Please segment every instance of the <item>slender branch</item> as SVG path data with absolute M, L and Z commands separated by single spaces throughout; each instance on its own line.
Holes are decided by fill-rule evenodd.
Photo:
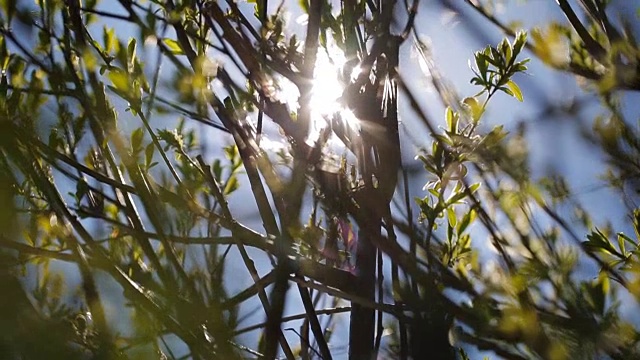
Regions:
M 331 353 L 325 338 L 317 316 L 318 313 L 313 305 L 308 289 L 304 288 L 299 283 L 298 287 L 307 316 L 310 326 L 320 350 L 323 359 L 332 359 Z
M 556 0 L 556 1 L 570 23 L 584 43 L 586 49 L 592 57 L 599 62 L 604 64 L 606 60 L 607 51 L 590 35 L 573 10 L 567 0 Z
M 98 15 L 102 17 L 125 21 L 129 22 L 133 22 L 134 18 L 129 15 L 123 15 L 110 12 L 106 11 L 98 10 L 94 8 L 91 8 L 81 7 L 80 10 L 86 13 Z
M 204 161 L 200 155 L 197 159 L 200 165 L 202 171 L 213 192 L 213 193 L 221 207 L 223 213 L 223 217 L 231 221 L 233 218 L 225 198 L 221 191 L 216 179 L 213 176 L 209 167 Z M 258 274 L 253 261 L 248 255 L 243 245 L 235 236 L 236 244 L 240 252 L 242 259 L 252 278 L 255 284 L 261 284 L 261 280 Z M 271 306 L 265 291 L 264 286 L 258 286 L 258 296 L 266 313 L 269 314 L 271 310 Z M 287 357 L 293 359 L 294 357 L 290 348 L 280 329 L 278 329 L 278 340 Z M 277 281 L 277 273 L 274 273 L 275 280 Z M 265 352 L 265 357 L 269 357 L 269 354 Z
M 317 315 L 332 315 L 347 312 L 349 312 L 351 308 L 347 306 L 341 307 L 326 309 L 321 309 L 315 311 Z M 256 324 L 245 328 L 239 329 L 234 332 L 234 335 L 240 335 L 252 331 L 260 329 L 265 327 L 267 323 L 263 321 L 263 323 Z M 301 320 L 307 318 L 307 312 L 299 314 L 287 316 L 282 318 L 281 322 L 284 323 L 297 320 Z

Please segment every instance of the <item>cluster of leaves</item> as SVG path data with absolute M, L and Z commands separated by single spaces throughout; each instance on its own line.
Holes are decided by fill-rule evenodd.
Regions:
M 510 43 L 506 38 L 496 47 L 487 46 L 483 51 L 479 51 L 474 54 L 475 62 L 477 70 L 473 70 L 476 76 L 471 79 L 471 83 L 482 87 L 482 91 L 477 96 L 487 92 L 487 101 L 496 91 L 502 91 L 522 102 L 523 96 L 519 86 L 510 78 L 517 73 L 526 71 L 526 65 L 529 61 L 529 59 L 518 61 L 516 59 L 523 49 L 526 42 L 526 33 L 521 31 L 516 34 L 514 42 Z
M 466 206 L 468 210 L 459 215 L 455 212 L 465 200 L 472 198 L 480 187 L 481 183 L 467 184 L 468 166 L 474 164 L 486 165 L 503 156 L 486 156 L 496 148 L 503 148 L 502 143 L 506 135 L 501 125 L 486 134 L 478 134 L 478 125 L 490 98 L 498 91 L 502 91 L 522 101 L 522 95 L 518 85 L 511 79 L 515 74 L 526 71 L 526 64 L 529 60 L 516 61 L 516 57 L 522 50 L 526 41 L 526 32 L 519 32 L 512 45 L 506 38 L 497 47 L 487 46 L 484 50 L 475 53 L 476 67 L 475 76 L 470 82 L 482 87 L 481 91 L 473 97 L 465 98 L 462 103 L 463 107 L 461 111 L 454 111 L 451 107 L 447 107 L 445 117 L 447 126 L 441 134 L 432 134 L 435 138 L 430 149 L 418 156 L 428 174 L 436 178 L 426 183 L 425 188 L 429 194 L 423 198 L 417 200 L 420 210 L 419 220 L 426 221 L 427 228 L 435 230 L 438 226 L 436 219 L 447 217 L 447 234 L 441 261 L 450 266 L 462 256 L 470 253 L 470 235 L 464 233 L 477 216 L 473 206 Z M 485 98 L 481 106 L 477 98 L 484 94 Z M 426 239 L 428 249 L 430 239 Z
M 610 240 L 610 231 L 595 229 L 583 239 L 570 224 L 569 216 L 563 207 L 573 208 L 577 218 L 586 228 L 593 228 L 592 220 L 587 216 L 562 178 L 544 178 L 536 183 L 527 172 L 513 171 L 526 165 L 527 154 L 523 152 L 520 134 L 506 142 L 495 141 L 495 152 L 480 148 L 473 153 L 474 165 L 483 185 L 478 202 L 471 196 L 466 198 L 492 242 L 502 265 L 483 268 L 473 256 L 463 273 L 483 285 L 478 297 L 473 295 L 470 308 L 485 317 L 474 334 L 493 342 L 489 347 L 508 358 L 532 357 L 555 358 L 589 357 L 593 354 L 605 354 L 613 358 L 627 358 L 638 356 L 637 326 L 621 315 L 623 307 L 637 307 L 637 248 L 639 241 L 622 233 Z M 627 82 L 638 74 L 614 61 L 621 56 L 633 64 L 637 56 L 613 50 L 635 46 L 628 27 L 622 32 L 609 23 L 601 2 L 584 1 L 590 19 L 596 19 L 587 33 L 580 28 L 567 2 L 559 1 L 560 8 L 569 18 L 570 25 L 551 24 L 550 31 L 562 30 L 553 34 L 534 31 L 530 48 L 547 64 L 598 81 L 588 88 L 604 93 L 603 100 L 610 113 L 597 118 L 593 139 L 607 155 L 611 167 L 606 174 L 613 188 L 619 189 L 630 210 L 629 218 L 637 232 L 636 210 L 629 191 L 638 187 L 630 173 L 637 156 L 637 137 L 620 110 L 620 100 L 612 90 L 634 87 Z M 481 93 L 493 94 L 499 89 L 517 98 L 520 91 L 506 85 L 510 79 L 500 77 L 508 72 L 498 68 L 508 64 L 509 50 L 503 41 L 497 48 L 476 53 L 476 77 L 471 81 L 484 87 Z M 564 35 L 571 40 L 571 63 L 559 62 L 556 42 Z M 475 122 L 484 114 L 486 102 L 482 105 L 473 97 L 463 100 Z M 519 37 L 500 22 L 480 2 L 473 7 L 510 34 Z M 525 352 L 494 343 L 499 338 L 501 343 L 508 337 L 526 345 Z M 577 270 L 591 261 L 599 265 L 602 271 L 596 276 Z M 606 55 L 600 54 L 593 42 L 607 48 Z M 432 161 L 423 160 L 431 172 L 437 170 Z M 451 237 L 453 220 L 448 220 L 447 236 Z M 427 206 L 422 217 L 428 219 L 432 210 Z M 490 319 L 497 319 L 495 328 L 487 325 Z M 491 215 L 497 207 L 503 213 L 499 216 Z M 580 53 L 586 62 L 578 63 L 577 57 Z M 448 251 L 449 243 L 443 242 L 441 246 Z M 455 212 L 448 212 L 447 217 L 454 218 Z M 498 69 L 487 69 L 490 64 Z M 475 232 L 481 231 L 472 225 Z M 500 166 L 486 166 L 492 163 Z

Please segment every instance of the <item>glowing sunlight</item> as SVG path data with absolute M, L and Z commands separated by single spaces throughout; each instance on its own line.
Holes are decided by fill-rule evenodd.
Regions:
M 328 50 L 319 49 L 314 72 L 314 81 L 310 103 L 312 124 L 308 141 L 313 144 L 317 139 L 320 133 L 327 125 L 327 120 L 330 120 L 334 115 L 338 115 L 347 125 L 353 129 L 359 128 L 359 121 L 350 110 L 344 107 L 339 101 L 344 89 L 344 84 L 340 80 L 340 75 L 346 62 L 345 54 L 334 44 L 329 44 Z
M 360 129 L 360 123 L 351 110 L 345 107 L 340 101 L 345 85 L 341 80 L 341 75 L 347 60 L 342 50 L 329 39 L 327 49 L 320 47 L 318 50 L 314 72 L 314 77 L 310 100 L 311 122 L 308 136 L 306 142 L 310 145 L 314 145 L 320 134 L 336 116 L 340 119 L 350 128 L 356 130 Z M 298 108 L 300 94 L 297 87 L 284 77 L 278 77 L 275 81 L 274 97 L 279 101 L 287 104 L 291 110 Z M 338 145 L 342 142 L 333 135 L 328 140 L 330 145 Z M 361 68 L 356 67 L 350 75 L 350 81 L 355 80 Z
M 336 56 L 329 57 L 325 51 L 319 51 L 318 53 L 314 75 L 314 79 L 312 91 L 312 96 L 310 104 L 312 112 L 323 115 L 330 115 L 341 110 L 341 106 L 338 102 L 344 88 L 339 79 L 339 74 L 345 62 L 342 52 L 336 51 Z

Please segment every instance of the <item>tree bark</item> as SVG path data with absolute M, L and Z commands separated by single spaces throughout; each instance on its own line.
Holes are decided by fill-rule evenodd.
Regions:
M 356 266 L 357 292 L 359 296 L 369 300 L 375 300 L 376 260 L 376 248 L 370 239 L 374 236 L 379 235 L 380 231 L 381 221 L 374 221 L 359 230 L 356 252 Z M 374 343 L 375 317 L 375 311 L 371 308 L 363 306 L 354 302 L 352 305 L 350 329 L 350 345 L 349 358 L 353 360 L 367 359 L 371 359 L 373 355 Z

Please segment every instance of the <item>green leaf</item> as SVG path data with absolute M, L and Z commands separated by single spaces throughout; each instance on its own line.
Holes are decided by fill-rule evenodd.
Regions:
M 432 136 L 438 140 L 438 141 L 448 145 L 453 145 L 451 138 L 445 135 L 437 134 L 433 134 Z
M 503 61 L 503 57 L 499 50 L 496 48 L 490 47 L 490 53 L 489 62 L 498 68 L 502 68 L 504 64 Z
M 458 193 L 453 193 L 446 202 L 447 206 L 448 205 L 454 204 L 463 199 L 466 195 L 466 193 L 464 192 L 456 192 Z
M 149 168 L 152 161 L 155 150 L 155 144 L 152 142 L 145 147 L 145 164 L 147 168 Z
M 108 78 L 112 81 L 114 88 L 118 90 L 121 95 L 125 95 L 129 93 L 130 88 L 129 79 L 127 73 L 117 68 L 112 68 L 109 72 Z
M 230 145 L 225 147 L 224 148 L 225 157 L 229 160 L 233 161 L 239 154 L 236 146 L 234 145 Z
M 472 195 L 474 193 L 480 188 L 481 184 L 482 183 L 475 183 L 469 186 L 469 191 Z
M 468 97 L 464 99 L 463 98 L 463 103 L 469 109 L 469 113 L 473 119 L 474 123 L 477 123 L 484 112 L 484 108 L 483 107 L 477 99 L 478 98 L 472 97 Z
M 458 118 L 457 116 L 451 108 L 452 107 L 447 107 L 446 110 L 446 121 L 448 129 L 453 133 L 457 133 Z
M 468 227 L 475 219 L 476 215 L 476 211 L 472 209 L 469 212 L 464 215 L 458 227 L 458 228 L 457 232 L 458 236 L 462 235 L 464 232 Z
M 235 176 L 231 176 L 226 183 L 223 192 L 224 195 L 228 195 L 234 191 L 239 187 L 239 183 L 237 177 Z
M 220 159 L 215 159 L 212 165 L 212 172 L 215 179 L 220 179 L 222 174 L 222 167 Z
M 448 222 L 447 223 L 447 240 L 449 244 L 453 243 L 454 239 L 454 227 L 451 223 L 450 221 Z M 450 219 L 450 212 L 449 210 L 453 207 L 449 207 L 451 208 L 447 209 L 447 215 Z
M 105 52 L 109 52 L 116 49 L 117 43 L 118 45 L 117 40 L 115 34 L 115 30 L 112 28 L 108 28 L 104 25 L 103 32 L 103 36 L 104 48 Z
M 502 40 L 498 46 L 498 48 L 507 63 L 511 63 L 510 62 L 512 58 L 512 50 L 511 45 L 507 39 L 506 38 Z
M 185 54 L 183 50 L 178 42 L 172 39 L 165 38 L 162 41 L 172 54 L 177 55 L 183 55 Z
M 487 55 L 485 53 L 481 52 L 476 52 L 475 55 L 476 66 L 478 67 L 478 70 L 484 81 L 485 80 L 486 82 L 486 73 L 488 69 L 488 65 L 489 59 Z
M 620 235 L 622 235 L 622 233 L 618 233 L 617 236 L 618 248 L 621 253 L 621 254 L 625 255 L 626 253 L 626 251 L 624 241 L 624 237 Z
M 514 81 L 510 80 L 506 84 L 510 90 L 515 98 L 519 100 L 521 103 L 523 100 L 523 96 L 521 91 L 519 87 Z
M 519 31 L 516 35 L 516 37 L 513 46 L 513 56 L 514 58 L 520 53 L 526 42 L 527 37 L 527 33 L 523 31 Z
M 627 242 L 633 246 L 637 246 L 636 242 L 628 236 L 625 234 L 621 232 L 617 233 L 618 237 L 623 239 L 623 240 Z
M 132 67 L 135 61 L 136 57 L 136 43 L 137 43 L 135 38 L 131 38 L 129 41 L 127 48 L 127 53 L 129 64 Z
M 6 70 L 10 60 L 9 53 L 7 49 L 6 40 L 4 36 L 0 37 L 0 69 L 4 75 L 5 71 Z
M 609 280 L 607 276 L 602 272 L 599 277 L 594 281 L 584 286 L 588 293 L 594 307 L 596 311 L 600 314 L 604 314 L 607 296 L 609 292 L 610 286 Z
M 134 153 L 137 153 L 142 147 L 142 142 L 144 135 L 144 133 L 142 128 L 137 128 L 139 129 L 134 130 L 131 136 L 131 143 Z
M 458 255 L 459 259 L 463 255 L 471 251 L 471 238 L 469 234 L 467 234 L 459 238 L 456 244 L 456 248 L 458 249 L 459 257 Z
M 606 235 L 601 232 L 598 228 L 594 228 L 596 229 L 591 234 L 587 235 L 587 241 L 583 242 L 583 245 L 588 249 L 592 251 L 601 252 L 611 254 L 619 255 L 618 251 L 615 248 L 611 243 Z
M 447 209 L 447 216 L 449 224 L 452 228 L 455 227 L 457 223 L 457 219 L 454 207 L 450 207 L 448 208 Z
M 181 134 L 176 130 L 171 131 L 164 129 L 158 131 L 158 136 L 162 141 L 166 142 L 169 147 L 172 147 L 177 150 L 181 150 L 183 148 L 184 144 L 183 138 Z
M 10 23 L 17 8 L 17 0 L 2 0 L 0 3 L 2 7 L 3 12 L 7 15 L 7 19 L 8 23 Z

